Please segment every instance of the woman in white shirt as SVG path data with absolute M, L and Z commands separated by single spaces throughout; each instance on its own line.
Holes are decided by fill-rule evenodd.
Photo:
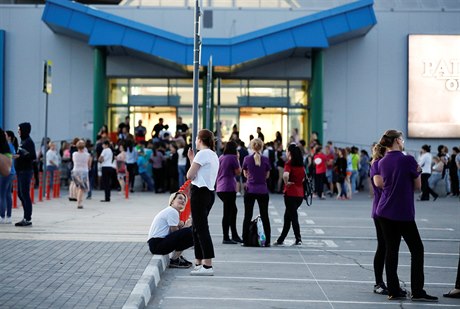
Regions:
M 49 185 L 52 189 L 55 172 L 59 169 L 58 168 L 60 163 L 60 159 L 58 154 L 56 150 L 56 146 L 54 142 L 50 142 L 48 145 L 49 147 L 48 151 L 46 153 L 46 170 L 49 175 Z
M 429 183 L 429 179 L 431 175 L 432 161 L 432 156 L 430 152 L 432 147 L 426 144 L 421 147 L 420 155 L 418 163 L 422 170 L 421 179 L 421 189 L 422 193 L 421 196 L 420 201 L 429 201 L 429 195 L 431 194 L 435 201 L 439 196 L 430 188 Z
M 76 193 L 77 201 L 77 208 L 82 209 L 83 207 L 82 202 L 84 193 L 88 190 L 89 179 L 88 174 L 91 167 L 92 159 L 89 153 L 85 149 L 85 143 L 83 140 L 79 140 L 76 145 L 77 151 L 73 153 L 72 157 L 73 165 L 72 175 L 72 179 L 75 184 L 77 188 L 77 195 Z
M 196 147 L 199 151 L 195 156 L 191 148 L 188 153 L 188 155 L 191 165 L 186 177 L 192 181 L 191 196 L 191 212 L 193 220 L 193 233 L 196 264 L 195 269 L 191 271 L 191 275 L 204 276 L 213 276 L 212 258 L 215 258 L 213 245 L 209 230 L 208 220 L 208 216 L 215 199 L 215 186 L 219 165 L 219 161 L 214 149 L 215 146 L 214 135 L 211 131 L 204 129 L 199 131 L 196 141 Z
M 107 139 L 103 143 L 103 150 L 99 158 L 99 162 L 101 163 L 102 171 L 102 177 L 101 181 L 102 183 L 102 187 L 105 193 L 105 199 L 100 202 L 110 202 L 111 181 L 113 165 L 112 166 L 113 158 L 113 153 L 110 147 L 110 143 Z

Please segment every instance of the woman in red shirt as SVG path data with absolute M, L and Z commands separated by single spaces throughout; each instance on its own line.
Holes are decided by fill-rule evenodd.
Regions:
M 282 245 L 290 229 L 291 223 L 292 225 L 296 240 L 294 245 L 300 245 L 302 244 L 301 240 L 300 229 L 297 210 L 300 206 L 302 204 L 304 195 L 303 182 L 305 175 L 305 168 L 303 162 L 303 157 L 300 149 L 294 143 L 288 146 L 287 155 L 288 160 L 285 164 L 284 168 L 283 179 L 285 185 L 284 190 L 284 200 L 286 209 L 285 209 L 283 230 L 274 245 Z

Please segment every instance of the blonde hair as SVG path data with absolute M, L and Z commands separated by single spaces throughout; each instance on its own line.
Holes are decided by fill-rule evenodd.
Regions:
M 264 144 L 262 140 L 258 138 L 253 138 L 250 143 L 250 147 L 254 152 L 254 159 L 256 167 L 261 165 L 261 152 L 263 148 Z
M 80 150 L 84 149 L 86 145 L 85 146 L 85 141 L 83 140 L 79 140 L 76 144 L 77 149 Z
M 185 199 L 185 202 L 187 202 L 187 195 L 184 193 L 180 191 L 174 193 L 172 193 L 169 198 L 169 206 L 171 206 L 173 202 L 178 195 L 183 195 Z

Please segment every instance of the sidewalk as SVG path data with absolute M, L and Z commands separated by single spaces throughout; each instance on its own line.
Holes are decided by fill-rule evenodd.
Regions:
M 167 204 L 168 194 L 133 193 L 127 201 L 120 193 L 112 192 L 112 203 L 101 203 L 103 192 L 95 191 L 92 200 L 84 201 L 84 209 L 77 209 L 75 202 L 70 202 L 64 197 L 33 204 L 32 227 L 15 227 L 14 223 L 22 218 L 22 208 L 13 209 L 13 225 L 0 224 L 0 308 L 122 308 L 152 257 L 146 244 L 148 229 L 155 214 Z
M 430 308 L 460 306 L 458 300 L 440 298 L 438 304 L 416 304 L 409 301 L 390 303 L 383 296 L 372 293 L 373 282 L 372 261 L 375 245 L 375 234 L 370 216 L 371 201 L 367 195 L 359 193 L 352 201 L 338 201 L 329 198 L 324 201 L 314 200 L 313 207 L 302 206 L 299 212 L 303 242 L 301 247 L 246 248 L 235 245 L 221 245 L 222 202 L 217 198 L 209 218 L 216 253 L 214 277 L 200 278 L 189 276 L 189 270 L 168 269 L 162 273 L 162 279 L 149 304 L 149 308 L 317 308 L 394 308 L 404 306 Z M 20 228 L 13 225 L 0 225 L 0 308 L 122 308 L 152 259 L 146 244 L 148 229 L 155 214 L 166 206 L 169 194 L 133 193 L 128 201 L 120 194 L 112 191 L 112 203 L 99 203 L 103 193 L 96 190 L 92 200 L 84 202 L 84 209 L 78 210 L 75 203 L 62 198 L 35 204 L 32 219 L 33 227 Z M 453 287 L 458 256 L 460 236 L 460 204 L 456 198 L 441 198 L 436 201 L 417 204 L 417 221 L 425 246 L 425 266 L 426 290 L 438 296 Z M 278 237 L 282 224 L 284 205 L 281 195 L 270 195 L 270 217 L 272 224 L 272 242 Z M 409 257 L 406 245 L 401 243 L 399 275 L 405 286 L 410 288 Z M 238 198 L 238 227 L 241 232 L 243 210 L 243 198 Z M 22 219 L 22 209 L 13 209 L 13 223 Z M 193 250 L 185 250 L 185 256 L 193 261 Z M 293 241 L 292 230 L 286 242 Z M 258 212 L 256 205 L 254 215 Z

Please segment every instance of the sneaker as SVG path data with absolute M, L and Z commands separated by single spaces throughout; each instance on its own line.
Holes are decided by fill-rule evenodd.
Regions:
M 188 264 L 184 261 L 179 258 L 175 259 L 170 259 L 169 269 L 170 268 L 187 268 L 191 267 L 191 263 L 190 265 Z
M 68 200 L 73 202 L 78 201 L 76 200 L 78 199 L 74 198 L 69 197 Z
M 388 291 L 386 286 L 384 282 L 374 285 L 374 293 L 382 295 L 388 295 Z
M 20 221 L 15 224 L 15 226 L 19 226 L 23 227 L 32 225 L 32 222 L 30 221 L 26 221 L 28 220 L 24 219 Z
M 284 242 L 279 242 L 278 240 L 274 242 L 273 245 L 276 246 L 283 246 L 284 244 Z
M 189 265 L 190 268 L 193 264 L 193 263 L 189 261 L 182 256 L 180 256 L 179 259 L 180 260 L 184 263 L 188 265 Z
M 77 209 L 83 209 L 83 205 L 79 205 L 78 204 Z
M 294 244 L 294 245 L 299 246 L 303 245 L 302 244 L 302 241 L 300 240 L 296 240 Z
M 214 276 L 214 272 L 212 267 L 207 269 L 208 268 L 204 268 L 202 265 L 198 265 L 200 266 L 195 267 L 195 269 L 191 271 L 190 275 L 195 276 Z
M 5 224 L 12 224 L 12 220 L 11 217 L 6 217 L 5 222 Z
M 399 293 L 394 295 L 389 295 L 388 298 L 388 300 L 404 300 L 406 299 L 406 295 L 404 295 Z
M 424 290 L 423 293 L 419 295 L 412 295 L 411 298 L 412 301 L 431 302 L 437 302 L 439 298 L 434 296 L 428 295 Z
M 221 242 L 224 244 L 237 244 L 237 242 L 233 240 L 229 239 L 225 239 Z
M 0 224 L 6 224 L 6 219 L 4 218 L 0 217 Z
M 231 241 L 232 240 L 238 243 L 242 243 L 244 241 L 238 236 L 234 237 L 232 237 Z

